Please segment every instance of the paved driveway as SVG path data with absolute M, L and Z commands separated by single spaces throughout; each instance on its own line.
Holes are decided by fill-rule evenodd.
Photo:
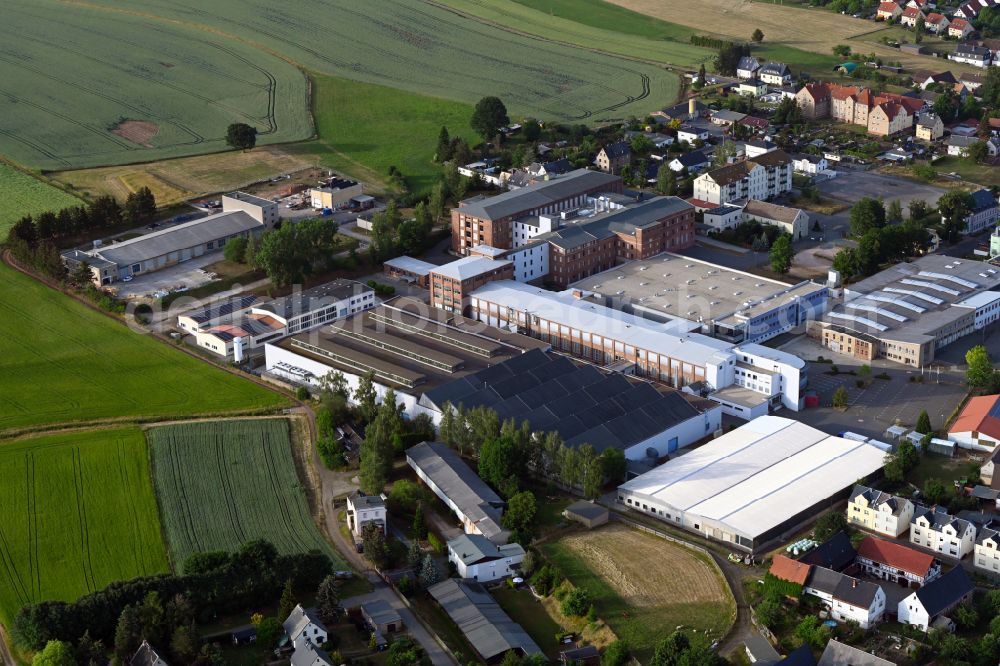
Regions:
M 424 627 L 409 608 L 402 602 L 398 596 L 383 583 L 379 581 L 376 585 L 376 589 L 372 592 L 342 600 L 341 605 L 345 608 L 352 608 L 376 600 L 382 600 L 388 603 L 400 614 L 406 630 L 424 649 L 433 665 L 441 665 L 458 666 L 457 662 L 447 653 L 440 646 L 435 639 Z

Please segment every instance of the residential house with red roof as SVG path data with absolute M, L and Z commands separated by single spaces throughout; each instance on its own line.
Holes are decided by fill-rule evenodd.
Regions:
M 900 24 L 911 28 L 915 26 L 919 17 L 924 16 L 924 12 L 914 6 L 907 6 L 903 11 L 900 18 Z
M 896 543 L 867 536 L 858 547 L 857 563 L 866 574 L 905 586 L 918 588 L 941 576 L 941 564 L 932 556 Z
M 972 35 L 976 31 L 969 20 L 955 16 L 951 21 L 948 27 L 948 36 L 959 39 L 964 39 Z
M 933 34 L 942 34 L 946 32 L 950 24 L 949 19 L 942 14 L 933 12 L 928 14 L 925 20 L 926 29 Z
M 1000 489 L 1000 474 L 996 474 L 996 466 L 1000 460 L 1000 395 L 988 395 L 971 398 L 948 432 L 948 439 L 962 448 L 991 452 L 990 458 L 981 466 L 980 474 L 983 484 L 995 489 Z
M 879 4 L 876 17 L 876 20 L 881 20 L 890 21 L 898 18 L 902 13 L 902 9 L 896 2 L 886 1 Z
M 813 565 L 797 561 L 782 554 L 776 554 L 773 559 L 768 573 L 778 579 L 793 583 L 804 587 Z

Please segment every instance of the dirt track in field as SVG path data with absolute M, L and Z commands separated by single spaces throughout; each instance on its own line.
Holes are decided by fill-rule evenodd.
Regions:
M 670 22 L 698 29 L 707 34 L 726 35 L 746 41 L 757 27 L 763 31 L 766 43 L 777 43 L 815 53 L 832 55 L 832 47 L 838 44 L 849 44 L 855 52 L 874 53 L 889 61 L 900 61 L 909 69 L 940 69 L 944 66 L 930 57 L 908 55 L 896 49 L 865 39 L 862 35 L 883 29 L 884 24 L 843 15 L 821 9 L 812 9 L 744 0 L 608 0 L 614 4 Z M 964 71 L 963 66 L 947 61 L 947 69 Z
M 677 604 L 710 602 L 727 603 L 728 595 L 714 569 L 687 549 L 620 525 L 611 525 L 595 531 L 576 534 L 562 539 L 561 543 L 570 548 L 596 573 L 600 575 L 628 605 L 638 608 L 659 607 Z

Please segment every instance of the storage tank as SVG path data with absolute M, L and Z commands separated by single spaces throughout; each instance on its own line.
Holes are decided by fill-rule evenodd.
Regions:
M 689 118 L 691 119 L 695 118 L 696 114 L 696 105 L 697 103 L 695 98 L 689 98 Z
M 242 363 L 244 358 L 243 341 L 243 337 L 235 337 L 233 341 L 234 360 L 237 364 Z

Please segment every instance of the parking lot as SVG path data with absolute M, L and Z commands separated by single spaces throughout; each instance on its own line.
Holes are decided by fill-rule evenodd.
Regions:
M 865 388 L 857 387 L 858 376 L 845 373 L 836 375 L 826 374 L 832 370 L 830 364 L 809 363 L 809 390 L 816 392 L 820 399 L 820 407 L 799 411 L 798 419 L 810 425 L 831 433 L 851 431 L 882 440 L 886 428 L 897 423 L 910 427 L 914 426 L 921 411 L 927 410 L 933 428 L 940 428 L 965 396 L 967 388 L 961 376 L 953 373 L 926 373 L 922 375 L 919 370 L 910 370 L 875 368 L 874 375 L 887 374 L 889 379 L 873 377 Z M 832 407 L 833 394 L 841 386 L 847 388 L 849 407 L 843 412 Z
M 193 258 L 185 262 L 150 273 L 137 275 L 129 282 L 118 281 L 112 285 L 120 298 L 130 299 L 145 298 L 157 298 L 157 292 L 161 295 L 180 289 L 191 289 L 206 284 L 212 280 L 211 274 L 203 270 L 204 267 L 222 260 L 224 255 L 220 250 Z
M 823 197 L 844 203 L 852 206 L 864 197 L 877 198 L 881 197 L 887 205 L 894 200 L 899 200 L 905 214 L 910 201 L 920 199 L 931 205 L 936 205 L 938 199 L 947 190 L 927 184 L 877 173 L 873 171 L 838 171 L 837 177 L 817 184 L 817 188 Z M 849 230 L 850 208 L 833 215 L 810 214 L 810 217 L 820 221 L 828 241 L 832 238 L 831 234 L 838 236 Z

